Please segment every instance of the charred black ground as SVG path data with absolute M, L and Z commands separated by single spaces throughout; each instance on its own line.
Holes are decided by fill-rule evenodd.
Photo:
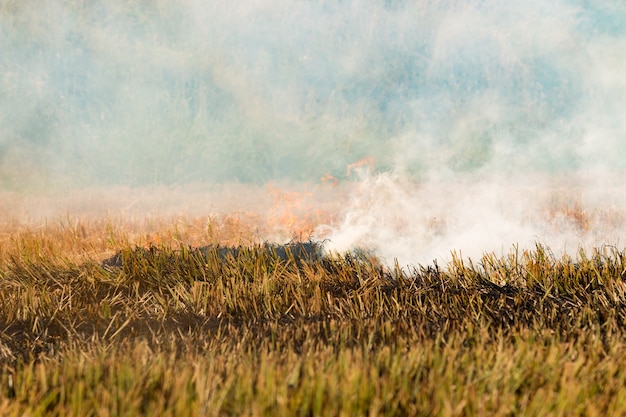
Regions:
M 176 257 L 183 256 L 199 257 L 206 259 L 231 260 L 235 261 L 242 256 L 256 258 L 260 257 L 285 261 L 293 260 L 297 264 L 317 262 L 323 258 L 323 242 L 307 241 L 309 242 L 294 242 L 286 244 L 266 243 L 254 246 L 230 246 L 210 245 L 199 247 L 189 247 L 176 251 L 171 252 L 172 261 L 176 261 Z M 151 246 L 147 248 L 138 247 L 130 251 L 120 250 L 113 256 L 102 261 L 102 267 L 107 268 L 122 268 L 126 263 L 130 263 L 139 257 L 150 255 L 154 256 L 159 250 L 156 246 Z

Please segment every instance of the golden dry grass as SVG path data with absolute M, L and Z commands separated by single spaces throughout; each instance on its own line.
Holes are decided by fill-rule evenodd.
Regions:
M 503 258 L 488 256 L 473 264 L 456 258 L 446 269 L 433 265 L 407 270 L 382 268 L 375 259 L 362 255 L 334 255 L 324 260 L 306 264 L 283 260 L 254 249 L 255 218 L 235 215 L 211 218 L 127 221 L 111 220 L 63 220 L 40 227 L 6 226 L 0 242 L 0 413 L 4 415 L 549 415 L 618 415 L 626 412 L 625 331 L 626 255 L 610 246 L 574 259 L 554 257 L 547 248 L 514 252 Z M 252 249 L 226 259 L 189 250 L 190 244 L 247 243 Z M 124 263 L 120 268 L 103 268 L 100 261 L 121 249 Z

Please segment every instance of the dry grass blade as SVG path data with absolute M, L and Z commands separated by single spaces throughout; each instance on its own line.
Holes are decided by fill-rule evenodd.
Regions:
M 396 415 L 521 415 L 618 414 L 626 413 L 625 331 L 626 325 L 626 255 L 614 248 L 604 248 L 573 258 L 556 259 L 547 248 L 515 252 L 504 258 L 487 255 L 476 264 L 457 257 L 445 270 L 436 264 L 407 270 L 385 268 L 365 253 L 312 257 L 306 246 L 284 249 L 270 245 L 192 248 L 188 246 L 124 246 L 103 268 L 97 259 L 74 261 L 44 250 L 38 236 L 23 236 L 19 248 L 32 248 L 24 253 L 6 253 L 0 261 L 0 413 L 4 415 L 86 415 L 103 413 L 177 415 L 341 415 L 345 414 Z

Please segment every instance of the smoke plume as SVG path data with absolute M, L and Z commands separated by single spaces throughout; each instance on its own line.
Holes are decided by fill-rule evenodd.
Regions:
M 341 183 L 348 194 L 337 199 L 335 222 L 318 227 L 317 234 L 328 239 L 331 251 L 367 246 L 389 262 L 396 258 L 403 264 L 448 257 L 453 249 L 473 258 L 485 251 L 508 251 L 514 245 L 548 244 L 556 251 L 575 251 L 582 245 L 618 244 L 625 227 L 623 185 L 626 162 L 626 7 L 622 1 L 571 0 L 510 2 L 491 0 L 411 1 L 230 1 L 116 0 L 11 0 L 0 3 L 0 189 L 5 196 L 96 189 L 228 188 L 228 184 L 262 187 L 270 181 L 317 186 L 323 177 Z

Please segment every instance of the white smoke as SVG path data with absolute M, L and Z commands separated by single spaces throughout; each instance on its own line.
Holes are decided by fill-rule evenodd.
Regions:
M 0 191 L 65 193 L 68 189 L 120 187 L 210 187 L 232 183 L 261 187 L 268 181 L 317 184 L 328 174 L 355 189 L 346 208 L 338 205 L 339 221 L 319 229 L 330 236 L 334 248 L 369 245 L 390 261 L 420 262 L 448 256 L 452 249 L 473 256 L 484 251 L 507 251 L 513 244 L 532 245 L 536 240 L 569 250 L 579 244 L 615 243 L 624 228 L 620 184 L 626 164 L 626 59 L 626 7 L 623 2 L 574 0 L 505 2 L 495 0 L 405 1 L 244 1 L 158 0 L 153 2 L 46 0 L 0 3 Z M 372 171 L 360 182 L 345 174 L 347 166 L 365 158 L 374 161 Z
M 374 251 L 388 265 L 397 260 L 401 266 L 430 263 L 434 260 L 449 262 L 453 252 L 476 260 L 486 253 L 507 254 L 514 248 L 528 249 L 540 244 L 549 247 L 557 254 L 567 253 L 574 255 L 581 249 L 588 249 L 605 244 L 618 245 L 626 230 L 626 214 L 624 197 L 618 185 L 597 187 L 579 183 L 577 178 L 556 178 L 548 180 L 543 176 L 530 175 L 523 178 L 478 179 L 459 178 L 454 181 L 443 180 L 417 183 L 395 174 L 381 174 L 363 180 L 353 194 L 342 221 L 333 227 L 323 226 L 317 231 L 328 238 L 328 250 L 342 252 L 358 247 Z

